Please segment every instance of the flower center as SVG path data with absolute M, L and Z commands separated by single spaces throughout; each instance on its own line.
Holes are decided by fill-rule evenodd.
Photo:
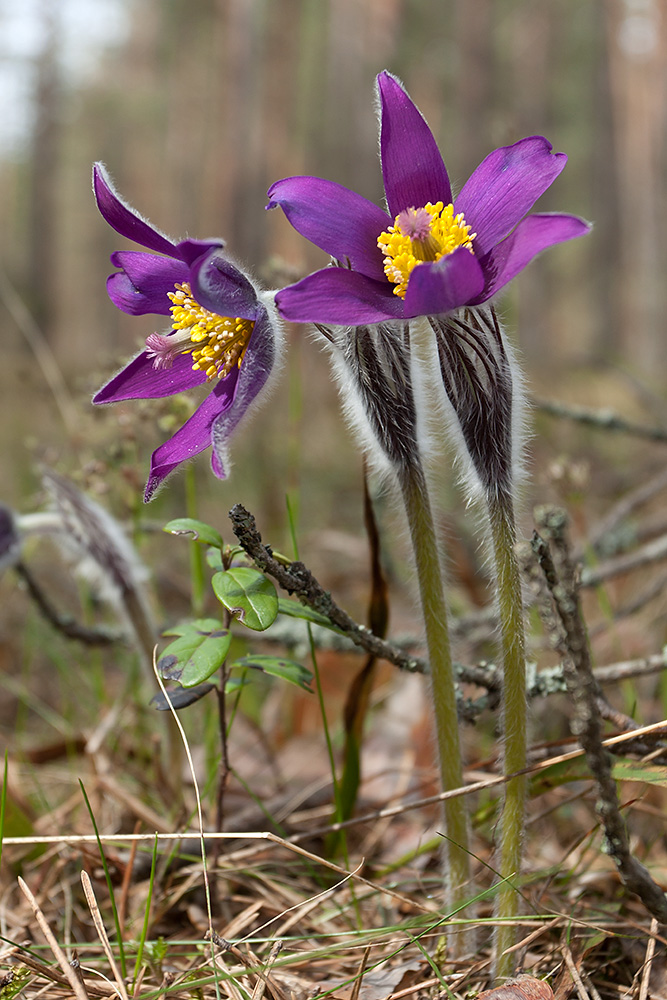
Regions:
M 172 333 L 165 335 L 154 333 L 147 338 L 146 345 L 149 356 L 153 356 L 153 366 L 157 369 L 169 368 L 178 354 L 192 354 L 193 370 L 202 371 L 209 381 L 215 378 L 226 378 L 237 364 L 240 368 L 250 338 L 254 328 L 254 321 L 243 318 L 223 317 L 207 310 L 194 299 L 189 284 L 177 284 L 174 291 L 167 294 L 172 303 L 170 310 L 172 317 Z
M 472 243 L 477 233 L 471 233 L 462 213 L 455 215 L 452 203 L 446 206 L 441 201 L 434 204 L 428 203 L 423 207 L 406 209 L 397 216 L 394 225 L 378 236 L 378 246 L 385 256 L 384 269 L 388 279 L 395 284 L 394 293 L 404 299 L 410 275 L 415 266 L 428 261 L 436 261 L 461 246 L 474 253 Z

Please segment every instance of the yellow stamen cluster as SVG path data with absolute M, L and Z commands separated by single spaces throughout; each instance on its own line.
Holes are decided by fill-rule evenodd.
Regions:
M 427 261 L 436 261 L 461 246 L 473 252 L 472 242 L 477 234 L 471 233 L 462 213 L 454 215 L 453 204 L 445 205 L 440 201 L 434 204 L 429 202 L 421 209 L 409 209 L 397 216 L 394 225 L 378 237 L 378 246 L 385 256 L 384 269 L 388 279 L 395 284 L 394 293 L 404 299 L 412 270 L 418 265 Z M 414 219 L 423 216 L 427 226 L 420 220 L 421 225 L 412 224 Z
M 237 364 L 240 368 L 254 325 L 254 321 L 242 318 L 222 317 L 203 308 L 193 297 L 189 284 L 175 284 L 176 292 L 166 293 L 173 304 L 170 309 L 174 331 L 188 331 L 191 343 L 182 348 L 182 353 L 191 353 L 193 360 L 193 370 L 201 370 L 209 380 L 226 377 Z

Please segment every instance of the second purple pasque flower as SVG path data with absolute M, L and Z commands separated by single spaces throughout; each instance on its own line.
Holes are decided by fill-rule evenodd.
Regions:
M 428 124 L 396 78 L 384 70 L 377 78 L 381 112 L 380 147 L 387 212 L 339 184 L 312 176 L 297 176 L 280 180 L 270 187 L 268 208 L 281 207 L 296 230 L 333 257 L 340 266 L 325 268 L 280 291 L 275 300 L 282 315 L 293 321 L 356 325 L 445 314 L 457 308 L 485 303 L 524 268 L 543 249 L 586 233 L 591 226 L 579 217 L 563 214 L 527 214 L 564 168 L 567 158 L 564 153 L 553 153 L 551 144 L 541 136 L 529 137 L 488 154 L 454 199 L 446 168 Z
M 153 453 L 144 500 L 149 501 L 160 484 L 179 464 L 212 446 L 211 466 L 217 478 L 227 478 L 229 436 L 263 391 L 278 363 L 282 344 L 282 330 L 270 296 L 258 290 L 249 278 L 225 256 L 222 240 L 185 240 L 175 243 L 152 226 L 118 196 L 103 165 L 97 163 L 93 173 L 94 193 L 102 216 L 118 233 L 152 251 L 116 251 L 110 260 L 119 270 L 107 279 L 107 292 L 117 308 L 134 315 L 153 313 L 169 317 L 166 331 L 148 336 L 145 349 L 95 394 L 92 402 L 100 404 L 135 398 L 162 398 L 207 384 L 211 391 L 183 426 Z

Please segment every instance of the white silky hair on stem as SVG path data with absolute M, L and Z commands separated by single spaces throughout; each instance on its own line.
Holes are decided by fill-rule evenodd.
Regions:
M 318 328 L 317 342 L 328 349 L 333 371 L 338 384 L 343 414 L 372 471 L 384 482 L 390 482 L 400 475 L 401 465 L 420 460 L 432 450 L 428 421 L 423 418 L 424 374 L 413 362 L 406 324 L 396 322 L 349 328 L 340 327 Z M 371 357 L 376 366 L 372 371 L 366 363 Z

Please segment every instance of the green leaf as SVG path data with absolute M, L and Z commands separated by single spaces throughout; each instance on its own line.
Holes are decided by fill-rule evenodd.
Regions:
M 215 632 L 223 628 L 222 624 L 218 619 L 206 618 L 192 620 L 171 626 L 170 628 L 163 630 L 162 635 L 169 636 L 182 636 L 193 630 L 210 633 Z
M 612 774 L 614 779 L 622 781 L 633 781 L 667 787 L 667 767 L 652 764 L 648 765 L 633 760 L 621 759 L 613 763 Z
M 235 668 L 243 669 L 248 668 L 257 669 L 265 673 L 294 684 L 311 693 L 312 672 L 301 664 L 292 660 L 261 654 L 250 654 L 234 661 L 230 666 L 230 669 Z
M 216 572 L 223 571 L 224 567 L 220 550 L 210 546 L 206 551 L 205 558 L 208 566 Z
M 149 704 L 158 711 L 171 711 L 172 707 L 176 711 L 181 711 L 205 697 L 210 691 L 216 689 L 216 684 L 205 682 L 188 688 L 178 687 L 171 688 L 166 694 L 161 691 L 154 695 Z
M 235 615 L 242 624 L 255 631 L 262 631 L 268 628 L 276 619 L 278 612 L 278 599 L 274 585 L 258 570 L 245 567 L 233 567 L 225 572 L 215 574 L 212 579 L 212 586 L 217 598 L 229 612 Z
M 343 634 L 342 630 L 333 624 L 330 619 L 314 610 L 296 601 L 283 598 L 278 598 L 279 613 L 295 618 L 304 620 L 310 623 L 319 625 L 330 630 Z
M 167 646 L 159 660 L 158 668 L 164 678 L 177 681 L 185 688 L 192 687 L 205 681 L 222 665 L 227 655 L 231 641 L 231 632 L 220 627 L 220 623 L 212 619 L 204 619 L 183 628 L 178 638 Z M 213 628 L 199 628 L 198 624 L 211 623 Z
M 216 529 L 204 522 L 190 518 L 178 518 L 170 521 L 164 526 L 163 531 L 175 535 L 191 535 L 193 540 L 207 545 L 222 548 L 223 544 L 223 539 L 220 533 Z

